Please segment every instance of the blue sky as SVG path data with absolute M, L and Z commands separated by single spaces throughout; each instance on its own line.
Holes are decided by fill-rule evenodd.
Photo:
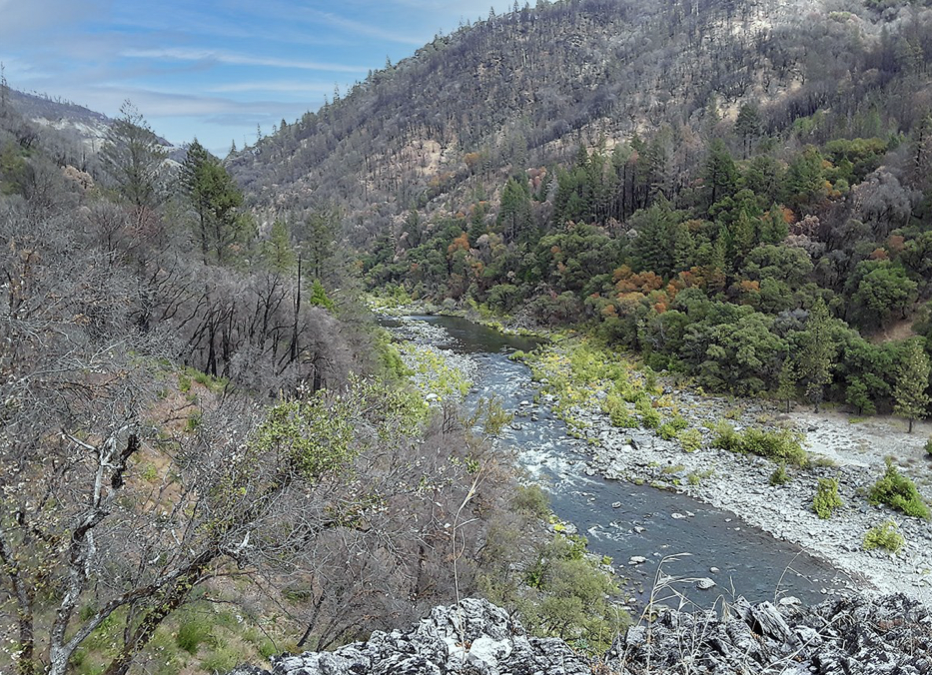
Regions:
M 307 110 L 316 110 L 338 85 L 341 93 L 370 70 L 384 67 L 387 56 L 394 63 L 408 56 L 438 33 L 449 34 L 465 21 L 487 16 L 491 5 L 499 12 L 508 11 L 514 0 L 345 0 L 341 2 L 274 0 L 152 0 L 0 0 L 0 56 L 10 86 L 19 90 L 44 92 L 115 117 L 123 101 L 130 98 L 157 132 L 178 145 L 197 137 L 206 146 L 222 156 L 234 139 L 238 147 L 255 141 L 258 124 L 266 134 L 282 119 L 292 122 Z

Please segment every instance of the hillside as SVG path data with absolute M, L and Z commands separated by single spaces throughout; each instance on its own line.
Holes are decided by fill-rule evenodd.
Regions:
M 100 148 L 111 120 L 102 114 L 72 103 L 34 94 L 30 94 L 10 89 L 7 93 L 7 103 L 26 120 L 38 126 L 53 128 L 72 141 L 82 144 L 91 152 L 95 152 Z
M 764 129 L 773 134 L 821 108 L 843 106 L 848 117 L 864 116 L 883 95 L 886 109 L 908 129 L 913 102 L 901 100 L 889 87 L 902 67 L 902 44 L 915 18 L 904 5 L 881 14 L 859 2 L 829 2 L 698 0 L 649 3 L 631 1 L 579 0 L 530 7 L 469 26 L 433 41 L 397 65 L 373 73 L 344 96 L 242 151 L 229 162 L 231 171 L 259 205 L 270 205 L 279 211 L 300 209 L 329 200 L 345 208 L 355 242 L 361 242 L 413 207 L 428 212 L 461 210 L 469 194 L 495 194 L 510 170 L 519 171 L 570 159 L 580 144 L 610 148 L 637 135 L 650 139 L 667 124 L 680 147 L 664 179 L 670 189 L 680 188 L 687 170 L 703 152 L 700 136 L 722 118 L 734 120 L 741 102 L 760 104 Z
M 577 0 L 523 8 L 436 39 L 405 62 L 373 74 L 346 96 L 230 158 L 230 171 L 245 185 L 254 205 L 306 232 L 300 222 L 321 208 L 342 225 L 344 238 L 363 252 L 361 268 L 371 289 L 401 288 L 411 296 L 505 314 L 526 325 L 584 324 L 611 345 L 641 353 L 652 367 L 693 375 L 705 387 L 748 396 L 779 389 L 790 399 L 804 388 L 810 401 L 841 400 L 859 412 L 909 408 L 911 420 L 928 401 L 909 406 L 895 396 L 908 341 L 867 340 L 902 321 L 932 349 L 932 221 L 932 86 L 932 10 L 906 2 L 677 2 L 650 4 Z M 827 345 L 813 362 L 805 350 Z

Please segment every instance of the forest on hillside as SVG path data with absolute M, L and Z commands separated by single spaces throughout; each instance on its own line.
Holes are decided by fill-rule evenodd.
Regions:
M 774 3 L 770 2 L 626 3 L 577 0 L 524 6 L 437 38 L 410 59 L 376 72 L 341 98 L 228 158 L 230 169 L 264 213 L 297 221 L 325 206 L 340 217 L 343 235 L 361 251 L 366 284 L 377 291 L 398 286 L 415 298 L 474 305 L 530 325 L 586 325 L 610 344 L 640 352 L 651 367 L 694 375 L 701 386 L 742 395 L 769 393 L 845 402 L 860 412 L 889 411 L 895 404 L 894 387 L 912 335 L 931 351 L 932 216 L 930 212 L 932 12 L 921 3 L 875 2 Z M 822 305 L 830 348 L 815 367 L 798 354 L 812 338 L 811 312 Z
M 373 289 L 398 284 L 415 297 L 473 303 L 528 323 L 552 326 L 587 324 L 610 344 L 640 352 L 651 367 L 694 375 L 702 386 L 745 396 L 780 390 L 783 397 L 842 401 L 860 413 L 901 407 L 893 393 L 910 345 L 909 335 L 921 341 L 927 355 L 932 349 L 932 215 L 931 211 L 932 121 L 928 71 L 932 45 L 926 43 L 932 14 L 914 7 L 911 19 L 845 53 L 838 62 L 850 69 L 829 88 L 813 66 L 800 93 L 764 103 L 744 102 L 727 115 L 724 94 L 710 96 L 698 129 L 669 123 L 626 142 L 579 144 L 574 159 L 533 168 L 511 163 L 497 188 L 456 204 L 453 214 L 427 213 L 412 207 L 398 227 L 381 231 L 363 262 Z M 826 341 L 826 353 L 812 364 L 805 346 Z M 907 416 L 926 415 L 928 398 L 924 395 Z M 829 16 L 828 22 L 844 27 L 852 17 Z

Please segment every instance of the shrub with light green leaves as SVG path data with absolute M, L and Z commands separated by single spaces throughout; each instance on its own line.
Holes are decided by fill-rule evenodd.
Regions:
M 829 519 L 833 515 L 835 511 L 843 506 L 843 502 L 838 494 L 838 483 L 837 479 L 831 478 L 822 478 L 818 480 L 817 492 L 813 500 L 812 509 L 817 514 L 820 519 Z
M 899 532 L 896 523 L 890 519 L 881 525 L 870 529 L 866 534 L 864 539 L 863 546 L 864 550 L 873 550 L 878 548 L 882 548 L 893 553 L 899 552 L 905 545 L 905 538 Z
M 643 397 L 636 402 L 636 409 L 641 419 L 641 423 L 643 427 L 651 429 L 656 429 L 661 426 L 662 417 L 659 411 L 653 408 L 649 397 Z
M 769 479 L 769 484 L 772 486 L 778 486 L 787 484 L 791 481 L 791 477 L 787 471 L 785 463 L 780 463 L 778 467 L 774 470 Z
M 807 455 L 801 444 L 801 438 L 799 434 L 784 429 L 776 430 L 768 430 L 757 428 L 749 428 L 742 432 L 736 431 L 733 426 L 725 422 L 720 422 L 715 426 L 712 446 L 729 451 L 753 454 L 796 466 L 804 466 L 808 461 Z
M 701 448 L 703 438 L 701 432 L 697 429 L 684 429 L 678 433 L 677 437 L 684 451 L 689 453 L 697 451 Z
M 869 502 L 875 505 L 884 504 L 907 515 L 925 519 L 930 518 L 930 512 L 914 484 L 909 478 L 902 476 L 892 462 L 888 460 L 884 476 L 876 482 L 869 492 Z

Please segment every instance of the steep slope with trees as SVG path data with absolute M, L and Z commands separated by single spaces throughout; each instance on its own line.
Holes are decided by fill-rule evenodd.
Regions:
M 363 250 L 363 271 L 374 289 L 401 284 L 413 296 L 473 304 L 540 324 L 588 323 L 610 343 L 640 351 L 652 366 L 697 375 L 704 386 L 745 395 L 780 389 L 784 398 L 845 401 L 860 411 L 907 410 L 893 390 L 908 344 L 881 339 L 888 328 L 905 321 L 932 348 L 930 321 L 932 214 L 930 210 L 932 11 L 919 2 L 673 2 L 652 4 L 577 0 L 522 8 L 438 38 L 406 62 L 374 74 L 349 94 L 228 159 L 254 203 L 282 213 L 322 203 L 341 208 L 344 236 Z
M 334 213 L 318 210 L 293 232 L 281 221 L 261 238 L 239 190 L 219 160 L 194 142 L 179 172 L 140 113 L 129 104 L 109 128 L 100 161 L 82 173 L 51 152 L 55 144 L 12 110 L 0 111 L 0 273 L 4 311 L 0 312 L 0 589 L 0 671 L 25 675 L 160 673 L 227 671 L 238 661 L 284 650 L 279 644 L 324 648 L 420 614 L 458 595 L 521 587 L 521 558 L 571 559 L 608 591 L 614 588 L 594 566 L 583 561 L 581 541 L 552 542 L 533 528 L 548 511 L 543 493 L 518 490 L 513 472 L 461 419 L 455 406 L 431 407 L 408 385 L 399 355 L 358 304 L 354 274 L 335 245 Z

